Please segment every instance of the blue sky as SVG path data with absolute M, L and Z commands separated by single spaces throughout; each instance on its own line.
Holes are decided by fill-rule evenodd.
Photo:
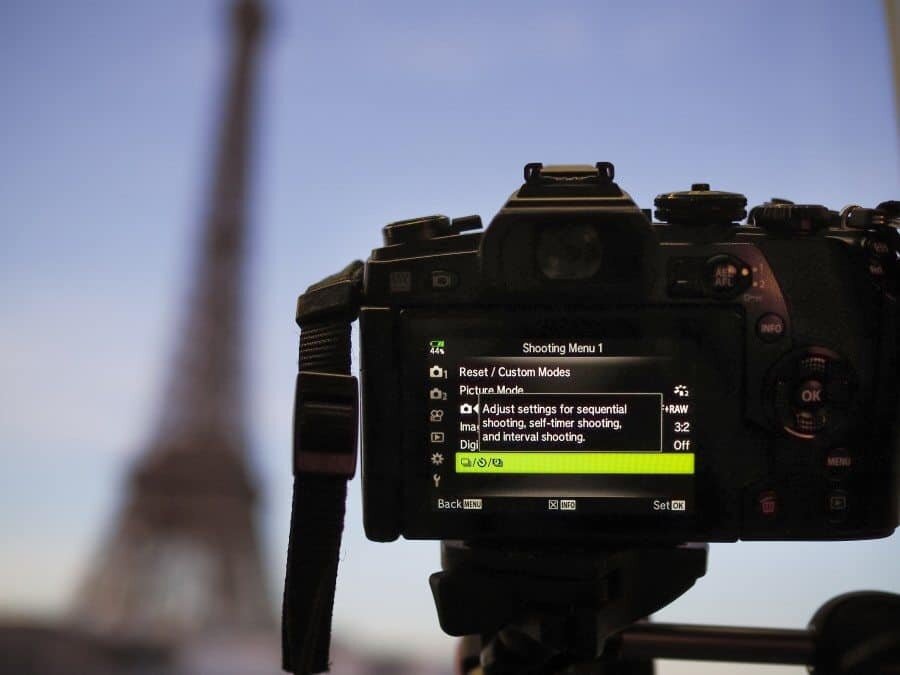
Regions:
M 252 374 L 253 461 L 267 489 L 263 518 L 274 585 L 279 585 L 289 505 L 289 433 L 297 331 L 292 319 L 295 297 L 304 287 L 378 245 L 383 223 L 432 212 L 491 216 L 517 185 L 524 162 L 615 162 L 620 184 L 646 207 L 655 194 L 701 181 L 747 195 L 751 204 L 776 196 L 840 206 L 897 198 L 900 161 L 882 3 L 685 2 L 679 3 L 517 2 L 295 3 L 273 2 L 261 80 L 254 180 L 249 369 Z M 223 67 L 221 2 L 63 3 L 42 0 L 0 5 L 3 152 L 0 158 L 0 285 L 4 310 L 0 323 L 0 603 L 15 611 L 50 611 L 63 607 L 117 504 L 119 479 L 148 434 L 172 346 L 203 201 Z M 800 626 L 827 596 L 862 585 L 900 591 L 900 538 L 849 544 L 746 544 L 713 547 L 710 575 L 666 613 L 669 618 Z M 425 580 L 439 563 L 435 543 L 370 544 L 363 539 L 357 484 L 353 484 L 336 619 L 344 634 L 378 647 L 413 641 L 423 649 L 444 649 Z

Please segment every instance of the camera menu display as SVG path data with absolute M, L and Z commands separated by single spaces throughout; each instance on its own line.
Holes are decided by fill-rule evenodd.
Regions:
M 655 513 L 688 514 L 693 510 L 695 462 L 694 419 L 694 375 L 692 346 L 688 341 L 591 337 L 587 339 L 491 339 L 474 335 L 431 336 L 426 347 L 427 411 L 426 458 L 436 511 L 566 511 L 583 513 L 651 515 Z

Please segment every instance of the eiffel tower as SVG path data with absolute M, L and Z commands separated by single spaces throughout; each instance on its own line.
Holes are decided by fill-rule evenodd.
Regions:
M 243 295 L 246 241 L 245 208 L 255 62 L 264 13 L 255 0 L 239 0 L 234 4 L 230 70 L 207 214 L 198 253 L 198 268 L 157 425 L 130 475 L 125 499 L 111 534 L 76 601 L 72 618 L 80 628 L 108 635 L 177 644 L 201 635 L 261 632 L 275 628 L 255 524 L 256 489 L 246 458 L 247 443 L 243 379 Z

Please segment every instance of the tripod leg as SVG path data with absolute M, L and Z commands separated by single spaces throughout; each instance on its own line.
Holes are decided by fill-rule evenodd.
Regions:
M 475 635 L 461 637 L 457 642 L 454 658 L 454 671 L 455 675 L 482 675 L 480 663 L 480 655 L 482 647 L 482 642 L 480 637 Z
M 615 655 L 578 663 L 566 665 L 567 660 L 563 652 L 550 649 L 544 644 L 519 631 L 507 629 L 487 641 L 487 647 L 479 636 L 468 636 L 461 638 L 457 644 L 454 673 L 460 675 L 655 675 L 653 660 L 640 660 L 624 661 Z

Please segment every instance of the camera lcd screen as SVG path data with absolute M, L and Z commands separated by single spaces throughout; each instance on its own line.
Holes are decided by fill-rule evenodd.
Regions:
M 424 437 L 413 444 L 412 471 L 419 483 L 427 486 L 427 501 L 432 512 L 468 514 L 566 512 L 576 514 L 685 517 L 695 511 L 695 475 L 698 467 L 697 420 L 702 418 L 702 373 L 698 375 L 702 326 L 689 317 L 645 311 L 634 315 L 623 313 L 590 316 L 513 313 L 475 319 L 420 318 L 410 321 L 410 339 L 417 342 L 409 380 L 418 384 L 408 390 L 423 403 Z

